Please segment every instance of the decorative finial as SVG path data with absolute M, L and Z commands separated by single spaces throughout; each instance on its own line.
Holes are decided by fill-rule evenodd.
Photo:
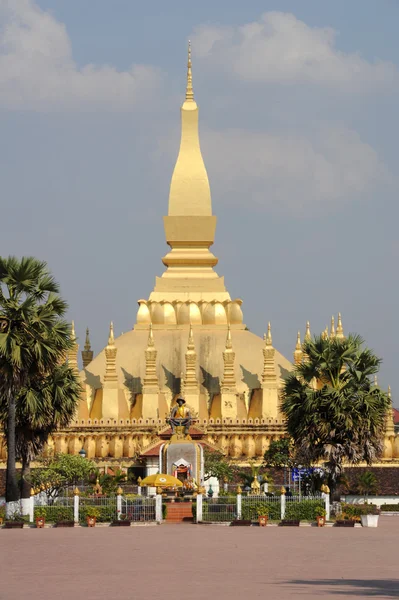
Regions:
M 295 348 L 296 350 L 300 350 L 302 349 L 300 335 L 300 331 L 298 331 L 297 336 L 297 340 Z
M 108 345 L 109 346 L 113 346 L 114 344 L 114 332 L 113 323 L 111 320 L 110 325 L 109 332 Z
M 321 336 L 323 340 L 329 339 L 328 338 L 328 327 L 327 325 L 324 331 L 323 331 Z
M 182 372 L 181 371 L 180 380 L 180 395 L 183 399 L 185 396 L 184 373 Z
M 191 51 L 191 42 L 189 39 L 188 44 L 188 53 L 187 74 L 186 96 L 186 101 L 193 101 L 194 99 L 193 87 L 192 82 L 192 72 Z
M 308 321 L 307 320 L 306 326 L 306 330 L 304 338 L 306 341 L 311 340 L 310 322 Z
M 335 319 L 333 315 L 331 318 L 330 340 L 331 339 L 334 339 L 336 337 L 335 326 Z
M 85 351 L 89 351 L 91 350 L 91 346 L 89 334 L 89 328 L 87 328 L 86 331 L 86 335 L 84 349 Z
M 194 348 L 194 341 L 192 325 L 190 322 L 189 334 L 188 343 L 188 348 Z
M 226 343 L 226 349 L 231 349 L 232 347 L 232 342 L 231 331 L 230 324 L 228 324 L 228 329 Z
M 341 313 L 338 313 L 338 319 L 337 326 L 336 337 L 339 339 L 344 339 L 344 333 L 342 324 Z
M 75 328 L 74 320 L 72 320 L 71 325 L 71 339 L 74 341 L 76 341 L 76 337 Z
M 153 332 L 152 323 L 150 323 L 149 328 L 148 343 L 148 347 L 153 347 L 154 345 L 154 341 Z
M 388 385 L 388 398 L 391 399 L 391 387 L 392 386 Z
M 378 377 L 376 373 L 374 376 L 374 386 L 377 387 L 378 387 Z
M 267 346 L 272 346 L 272 341 L 271 328 L 271 324 L 272 323 L 268 322 L 268 325 L 266 337 L 265 341 Z

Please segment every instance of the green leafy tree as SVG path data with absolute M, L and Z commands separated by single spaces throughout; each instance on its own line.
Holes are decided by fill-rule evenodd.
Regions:
M 32 486 L 45 492 L 50 502 L 59 496 L 67 486 L 75 486 L 83 482 L 88 482 L 96 469 L 95 463 L 88 459 L 84 458 L 79 455 L 72 455 L 60 453 L 51 458 L 43 459 L 41 467 L 32 470 L 31 477 Z
M 366 471 L 359 475 L 357 482 L 357 487 L 360 494 L 364 495 L 366 499 L 370 494 L 374 494 L 378 492 L 378 482 L 376 477 L 374 473 L 370 471 Z
M 278 440 L 275 440 L 271 442 L 269 447 L 264 454 L 264 462 L 266 467 L 280 469 L 292 467 L 294 463 L 294 450 L 292 441 L 289 437 L 285 437 Z
M 308 465 L 323 462 L 328 474 L 329 487 L 333 492 L 345 462 L 355 464 L 364 461 L 370 465 L 381 453 L 387 412 L 390 408 L 390 401 L 386 393 L 373 384 L 372 377 L 378 372 L 381 361 L 371 350 L 363 347 L 363 340 L 358 335 L 350 335 L 345 339 L 329 339 L 321 336 L 304 342 L 303 347 L 306 360 L 296 366 L 287 378 L 283 389 L 282 410 L 286 419 L 287 429 L 301 455 L 305 457 Z
M 226 458 L 224 454 L 216 450 L 214 450 L 204 447 L 204 462 L 205 480 L 215 477 L 220 481 L 225 481 L 223 480 L 232 481 L 234 474 L 234 470 L 230 462 Z
M 20 495 L 16 473 L 16 406 L 23 389 L 29 387 L 31 381 L 37 377 L 43 377 L 52 371 L 72 345 L 70 326 L 63 318 L 68 305 L 58 296 L 59 288 L 44 262 L 31 257 L 19 259 L 14 257 L 4 258 L 0 257 L 0 403 L 6 406 L 7 419 L 5 423 L 7 451 L 6 500 L 10 512 L 14 512 Z

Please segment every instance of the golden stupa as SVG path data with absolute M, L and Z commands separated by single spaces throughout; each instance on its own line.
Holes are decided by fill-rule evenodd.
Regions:
M 83 369 L 80 374 L 84 391 L 76 418 L 69 427 L 56 433 L 50 438 L 46 452 L 78 453 L 83 447 L 88 458 L 95 459 L 98 463 L 134 466 L 138 458 L 147 459 L 147 473 L 156 472 L 159 459 L 159 450 L 169 429 L 166 419 L 177 397 L 182 395 L 195 418 L 195 434 L 206 443 L 221 450 L 228 456 L 243 462 L 262 457 L 270 442 L 284 435 L 284 423 L 279 408 L 279 397 L 285 376 L 293 364 L 274 348 L 270 323 L 263 339 L 248 331 L 244 323 L 241 299 L 231 299 L 223 279 L 214 269 L 218 261 L 210 250 L 215 238 L 216 218 L 212 213 L 210 186 L 200 147 L 198 128 L 198 107 L 194 99 L 191 65 L 191 54 L 189 46 L 186 95 L 181 110 L 181 144 L 170 187 L 168 214 L 164 218 L 166 241 L 170 248 L 162 260 L 166 268 L 147 300 L 140 299 L 135 324 L 132 330 L 115 339 L 112 322 L 109 329 L 108 345 L 93 359 L 88 330 L 82 355 Z M 388 418 L 385 445 L 385 459 L 399 458 L 399 438 L 395 437 L 393 421 Z M 344 337 L 342 321 L 339 314 L 336 331 L 333 320 L 329 336 Z M 293 361 L 301 361 L 303 356 L 299 332 Z M 78 369 L 78 343 L 67 359 Z M 305 338 L 310 337 L 310 327 L 307 323 Z

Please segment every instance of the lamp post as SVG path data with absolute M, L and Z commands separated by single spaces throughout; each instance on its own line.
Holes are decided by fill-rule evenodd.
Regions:
M 84 448 L 82 446 L 82 448 L 79 453 L 79 456 L 83 459 L 87 458 L 86 457 L 86 452 Z M 84 481 L 82 478 L 82 489 L 84 486 Z
M 302 465 L 298 465 L 298 472 L 299 488 L 299 499 L 301 499 L 301 473 Z

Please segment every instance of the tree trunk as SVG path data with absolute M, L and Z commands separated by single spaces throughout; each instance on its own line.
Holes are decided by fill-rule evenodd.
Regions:
M 20 511 L 19 492 L 16 469 L 16 438 L 15 434 L 16 418 L 16 413 L 15 398 L 13 394 L 9 394 L 7 428 L 7 460 L 6 483 L 6 517 L 10 516 Z
M 31 492 L 30 475 L 30 460 L 26 457 L 22 457 L 22 470 L 20 487 L 21 493 L 21 511 L 23 515 L 29 514 L 30 502 L 31 497 L 30 492 Z

